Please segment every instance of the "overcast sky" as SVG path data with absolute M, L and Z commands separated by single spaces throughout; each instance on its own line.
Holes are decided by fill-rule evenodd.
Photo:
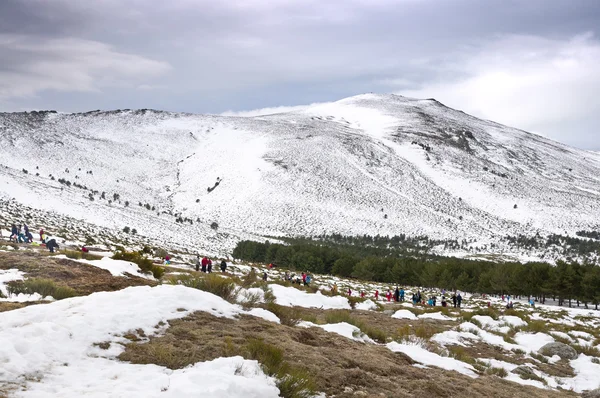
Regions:
M 393 93 L 422 98 L 435 98 L 449 106 L 482 117 L 538 133 L 586 149 L 600 150 L 600 0 L 229 0 L 225 1 L 191 0 L 0 0 L 0 111 L 47 109 L 66 111 L 127 108 L 150 108 L 199 113 L 216 113 L 331 101 L 366 92 Z

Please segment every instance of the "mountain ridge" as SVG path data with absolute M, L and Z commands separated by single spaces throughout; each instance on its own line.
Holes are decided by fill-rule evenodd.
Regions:
M 504 235 L 555 233 L 573 235 L 578 230 L 599 230 L 600 178 L 600 156 L 524 131 L 481 119 L 450 108 L 434 99 L 422 100 L 393 95 L 365 94 L 298 110 L 257 116 L 201 115 L 150 110 L 121 110 L 64 114 L 56 112 L 0 113 L 0 168 L 0 193 L 34 207 L 46 198 L 48 208 L 78 218 L 89 216 L 101 226 L 120 227 L 110 214 L 117 208 L 123 213 L 132 213 L 130 223 L 142 234 L 168 240 L 177 239 L 187 246 L 218 247 L 218 231 L 206 227 L 212 224 L 243 234 L 259 236 L 312 236 L 325 233 L 429 236 L 444 239 L 474 239 L 481 245 L 489 245 Z M 164 232 L 153 231 L 152 224 L 160 217 Z M 59 178 L 88 188 L 82 189 L 58 183 Z M 100 199 L 101 192 L 119 200 Z M 185 227 L 175 219 L 192 220 Z M 10 160 L 19 159 L 18 167 Z

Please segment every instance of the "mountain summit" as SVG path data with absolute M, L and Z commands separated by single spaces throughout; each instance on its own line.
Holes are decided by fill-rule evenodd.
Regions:
M 251 117 L 200 115 L 144 110 L 96 111 L 72 114 L 49 112 L 0 113 L 0 196 L 45 212 L 73 217 L 101 226 L 121 229 L 126 225 L 153 239 L 174 241 L 185 246 L 229 250 L 238 238 L 253 236 L 304 236 L 337 233 L 345 235 L 424 235 L 438 239 L 469 239 L 487 243 L 506 235 L 546 233 L 574 234 L 577 230 L 599 230 L 600 220 L 600 154 L 567 146 L 540 136 L 474 117 L 447 107 L 433 99 L 422 100 L 393 95 L 364 94 L 291 112 Z

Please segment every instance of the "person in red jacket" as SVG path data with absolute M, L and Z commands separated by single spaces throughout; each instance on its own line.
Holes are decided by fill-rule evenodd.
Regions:
M 205 273 L 207 272 L 208 261 L 209 261 L 207 257 L 205 256 L 204 256 L 201 262 L 201 271 Z
M 375 300 L 377 301 L 379 296 L 379 292 L 377 289 L 375 292 Z
M 207 268 L 207 272 L 210 273 L 212 272 L 212 260 L 210 259 L 208 259 Z

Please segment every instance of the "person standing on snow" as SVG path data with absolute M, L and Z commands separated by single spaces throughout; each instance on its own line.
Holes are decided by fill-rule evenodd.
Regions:
M 263 273 L 262 280 L 266 282 L 268 277 L 267 273 L 265 270 Z
M 456 298 L 458 308 L 462 307 L 461 306 L 462 301 L 462 297 L 460 293 L 461 292 L 459 292 Z
M 404 302 L 402 301 L 404 301 L 405 292 L 403 288 L 400 291 L 400 301 Z
M 211 273 L 212 271 L 212 260 L 210 259 L 208 259 L 207 270 L 208 273 Z
M 207 272 L 208 261 L 209 261 L 207 257 L 205 256 L 204 256 L 201 262 L 201 271 L 205 273 Z
M 197 254 L 195 262 L 195 269 L 197 272 L 201 269 L 200 268 L 201 263 L 200 256 L 201 255 Z
M 394 294 L 394 299 L 397 303 L 398 302 L 400 301 L 400 292 L 398 287 L 396 287 Z
M 379 293 L 379 292 L 377 289 L 375 292 L 375 301 L 378 301 Z
M 43 244 L 44 243 L 43 240 L 44 230 L 42 229 L 41 228 L 39 232 L 40 240 Z
M 220 268 L 223 274 L 224 273 L 226 272 L 227 264 L 225 260 L 222 260 L 220 266 Z

